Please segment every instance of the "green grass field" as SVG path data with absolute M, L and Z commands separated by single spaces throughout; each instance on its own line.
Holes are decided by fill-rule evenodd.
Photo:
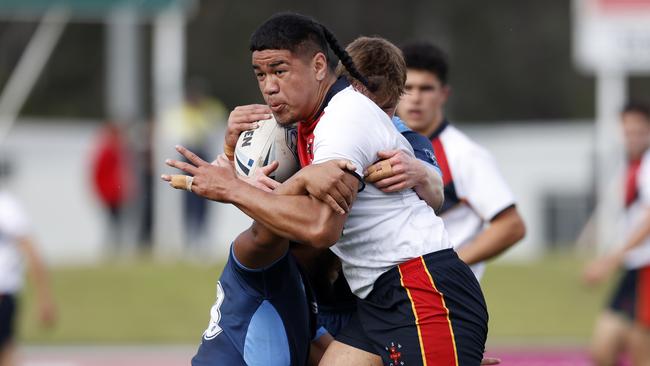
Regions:
M 60 316 L 57 328 L 44 331 L 38 327 L 31 289 L 24 293 L 20 327 L 21 336 L 26 344 L 133 344 L 174 343 L 193 344 L 198 342 L 209 318 L 209 309 L 214 300 L 214 284 L 220 272 L 220 266 L 200 266 L 184 264 L 160 264 L 148 262 L 127 264 L 108 264 L 97 267 L 56 269 L 52 271 L 54 289 Z M 553 255 L 537 262 L 517 265 L 495 264 L 489 266 L 483 283 L 490 314 L 490 342 L 511 344 L 568 341 L 583 343 L 588 339 L 594 318 L 600 309 L 609 289 L 607 285 L 594 289 L 587 289 L 580 285 L 579 275 L 583 262 L 568 255 Z
M 543 342 L 558 343 L 586 343 L 590 336 L 595 318 L 601 310 L 608 297 L 613 281 L 594 288 L 587 288 L 579 280 L 585 261 L 575 259 L 572 255 L 551 255 L 540 261 L 528 264 L 514 265 L 496 264 L 489 266 L 482 283 L 490 315 L 490 341 L 510 343 L 537 343 Z

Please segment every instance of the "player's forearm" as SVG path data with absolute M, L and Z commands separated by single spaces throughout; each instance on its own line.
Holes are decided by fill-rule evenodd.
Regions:
M 300 195 L 306 195 L 308 194 L 304 180 L 301 177 L 300 172 L 299 172 L 284 182 L 273 191 L 274 194 L 283 195 L 291 195 L 295 196 Z
M 253 246 L 265 249 L 266 247 L 278 245 L 286 239 L 284 238 L 262 224 L 256 221 L 254 221 L 250 228 L 239 236 L 247 242 L 250 242 Z M 306 195 L 306 192 L 304 184 L 300 179 L 294 178 L 290 178 L 275 189 L 272 193 L 280 195 Z
M 250 258 L 247 264 L 253 268 L 258 268 L 266 263 L 258 263 L 260 257 L 272 257 L 279 251 L 285 250 L 288 245 L 288 241 L 283 237 L 277 234 L 272 230 L 255 220 L 250 228 L 236 239 L 238 246 L 247 246 L 245 250 L 239 251 L 254 254 L 245 256 Z M 305 187 L 305 182 L 301 179 L 298 173 L 275 189 L 272 193 L 282 195 L 307 195 L 307 191 Z M 238 258 L 244 256 L 242 253 Z
M 20 245 L 25 256 L 29 273 L 35 287 L 38 299 L 41 303 L 46 302 L 51 302 L 52 298 L 49 281 L 45 267 L 39 256 L 37 254 L 30 239 L 28 238 L 24 238 L 20 240 Z
M 505 211 L 492 221 L 488 227 L 469 243 L 460 248 L 458 252 L 459 257 L 466 263 L 470 265 L 494 258 L 509 248 L 525 236 L 525 226 L 515 207 L 511 207 Z
M 284 193 L 290 191 L 294 192 L 296 188 L 290 184 L 283 188 L 279 187 L 278 193 L 267 193 L 245 184 L 239 184 L 230 193 L 230 202 L 256 221 L 278 236 L 316 247 L 327 247 L 333 245 L 339 238 L 346 216 L 336 214 L 324 203 L 314 198 L 304 195 L 284 195 Z
M 423 177 L 420 181 L 420 183 L 415 186 L 414 189 L 418 196 L 437 212 L 442 206 L 444 202 L 444 196 L 443 181 L 439 174 L 432 169 L 425 166 L 425 163 L 421 163 L 423 171 Z
M 254 269 L 267 267 L 283 256 L 289 248 L 289 244 L 288 240 L 274 234 L 264 226 L 254 221 L 250 228 L 239 235 L 234 241 L 233 250 L 235 257 L 242 264 L 248 268 Z

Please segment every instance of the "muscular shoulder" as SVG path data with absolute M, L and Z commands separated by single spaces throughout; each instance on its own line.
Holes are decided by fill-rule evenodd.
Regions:
M 337 158 L 350 160 L 356 165 L 359 174 L 377 160 L 377 153 L 382 150 L 399 149 L 409 150 L 408 142 L 398 133 L 388 115 L 378 107 L 368 98 L 348 87 L 334 96 L 326 108 L 314 131 L 314 164 Z

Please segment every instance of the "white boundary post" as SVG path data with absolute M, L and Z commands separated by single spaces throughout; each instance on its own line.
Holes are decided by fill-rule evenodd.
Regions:
M 164 120 L 169 111 L 180 106 L 183 100 L 185 40 L 185 18 L 180 10 L 176 8 L 170 8 L 156 17 L 153 24 L 153 90 L 155 127 L 154 136 L 154 168 L 157 176 L 163 173 L 173 172 L 172 168 L 167 167 L 164 163 L 164 159 L 178 157 L 174 148 L 175 142 L 165 133 Z M 182 203 L 182 193 L 172 189 L 162 181 L 154 186 L 154 208 L 153 237 L 155 245 L 155 254 L 161 257 L 171 257 L 180 255 L 183 249 L 183 237 L 184 229 L 182 219 L 183 208 Z
M 142 46 L 138 17 L 136 13 L 136 9 L 131 6 L 125 5 L 111 11 L 106 18 L 106 56 L 106 97 L 107 117 L 119 123 L 130 123 L 142 117 L 142 83 L 143 79 L 141 74 Z
M 605 251 L 608 247 L 620 243 L 622 233 L 619 226 L 619 219 L 623 209 L 621 172 L 624 166 L 624 156 L 622 144 L 622 136 L 620 126 L 620 112 L 627 97 L 627 80 L 624 72 L 610 69 L 611 70 L 599 70 L 596 75 L 596 128 L 595 132 L 596 152 L 596 175 L 597 179 L 596 188 L 597 197 L 596 216 L 597 229 L 596 244 L 599 252 Z
M 43 69 L 62 33 L 69 19 L 69 12 L 64 8 L 56 7 L 49 10 L 45 14 L 10 77 L 0 96 L 0 145 L 13 126 L 20 111 Z

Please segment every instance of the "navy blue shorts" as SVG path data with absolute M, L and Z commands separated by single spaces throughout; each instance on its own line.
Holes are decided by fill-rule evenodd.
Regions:
M 318 326 L 327 330 L 329 334 L 335 337 L 346 327 L 356 312 L 356 306 L 352 309 L 329 309 L 320 305 L 319 304 L 317 322 Z
M 618 285 L 615 289 L 609 304 L 609 309 L 624 316 L 631 321 L 635 322 L 647 328 L 650 328 L 650 265 L 637 269 L 626 270 L 620 280 Z
M 16 298 L 14 295 L 6 294 L 4 295 L 0 294 L 0 348 L 12 341 L 14 334 L 14 328 L 16 313 Z
M 348 325 L 336 339 L 343 343 L 381 356 L 386 366 L 448 365 L 479 366 L 482 359 L 488 330 L 488 312 L 480 286 L 469 267 L 461 261 L 452 249 L 447 249 L 410 260 L 386 272 L 375 282 L 373 291 L 364 299 L 357 302 L 357 312 Z
M 232 252 L 217 284 L 217 299 L 210 311 L 210 322 L 204 334 L 196 355 L 192 360 L 192 366 L 242 365 L 289 366 L 302 366 L 306 364 L 312 339 L 315 333 L 315 303 L 309 298 L 310 288 L 293 256 L 289 253 L 265 269 L 248 269 L 237 261 Z

